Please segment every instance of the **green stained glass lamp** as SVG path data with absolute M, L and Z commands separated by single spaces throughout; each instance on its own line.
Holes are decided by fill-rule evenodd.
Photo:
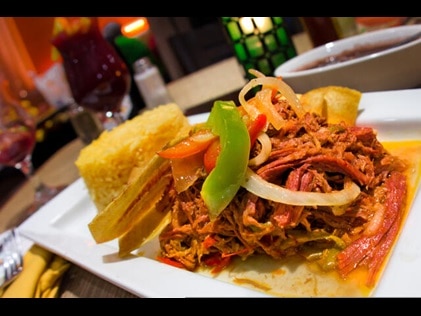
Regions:
M 239 62 L 243 66 L 247 78 L 251 79 L 253 77 L 248 72 L 249 69 L 253 68 L 268 76 L 273 76 L 276 68 L 283 63 L 297 55 L 295 48 L 283 17 L 222 17 L 221 19 L 227 35 L 233 46 L 234 52 Z

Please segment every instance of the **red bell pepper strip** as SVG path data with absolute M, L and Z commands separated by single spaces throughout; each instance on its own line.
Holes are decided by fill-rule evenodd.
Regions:
M 182 140 L 175 145 L 162 150 L 157 153 L 161 157 L 169 159 L 178 159 L 187 157 L 195 154 L 205 150 L 217 137 L 209 130 L 205 129 L 201 129 L 196 132 L 190 136 Z
M 181 263 L 172 259 L 166 257 L 158 256 L 157 259 L 159 261 L 166 264 L 179 268 L 185 269 L 184 265 Z
M 205 249 L 209 249 L 211 247 L 216 244 L 216 239 L 210 235 L 207 235 L 203 241 L 202 244 Z
M 206 171 L 208 174 L 213 170 L 216 165 L 216 162 L 218 157 L 220 153 L 220 143 L 218 139 L 215 139 L 206 150 L 203 159 L 204 166 Z
M 220 253 L 215 253 L 209 257 L 204 260 L 204 262 L 207 266 L 212 267 L 212 268 L 211 272 L 215 274 L 221 272 L 224 268 L 228 266 L 231 261 L 231 257 L 221 257 Z
M 264 128 L 265 127 L 267 122 L 267 118 L 265 114 L 259 114 L 256 118 L 249 123 L 248 127 L 248 131 L 249 133 L 251 146 L 253 146 L 259 134 Z

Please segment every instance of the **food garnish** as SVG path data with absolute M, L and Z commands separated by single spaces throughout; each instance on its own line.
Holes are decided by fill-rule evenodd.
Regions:
M 204 182 L 200 193 L 209 211 L 209 215 L 211 219 L 215 219 L 227 206 L 235 196 L 245 176 L 248 163 L 250 148 L 250 139 L 247 127 L 243 121 L 237 108 L 234 102 L 230 102 L 216 101 L 209 116 L 207 123 L 211 128 L 213 133 L 219 136 L 220 150 L 215 167 L 207 176 Z

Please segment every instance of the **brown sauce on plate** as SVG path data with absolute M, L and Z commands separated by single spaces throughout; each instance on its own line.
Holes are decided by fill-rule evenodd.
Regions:
M 347 61 L 366 56 L 386 50 L 392 47 L 401 42 L 401 39 L 397 39 L 392 41 L 380 43 L 365 45 L 357 45 L 352 49 L 345 50 L 338 54 L 325 57 L 312 62 L 298 68 L 293 71 L 300 71 L 313 69 L 335 64 Z

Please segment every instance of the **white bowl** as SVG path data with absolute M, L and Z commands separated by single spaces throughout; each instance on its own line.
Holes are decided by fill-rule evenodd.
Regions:
M 295 57 L 277 67 L 274 72 L 274 76 L 280 76 L 293 88 L 296 93 L 302 93 L 321 86 L 334 85 L 344 86 L 358 90 L 362 92 L 407 89 L 421 87 L 421 38 L 398 47 L 385 49 L 375 53 L 338 63 L 311 69 L 297 71 L 297 69 L 328 57 L 361 47 L 371 47 L 377 44 L 391 43 L 421 31 L 421 25 L 399 26 L 365 33 L 342 39 L 322 45 Z

